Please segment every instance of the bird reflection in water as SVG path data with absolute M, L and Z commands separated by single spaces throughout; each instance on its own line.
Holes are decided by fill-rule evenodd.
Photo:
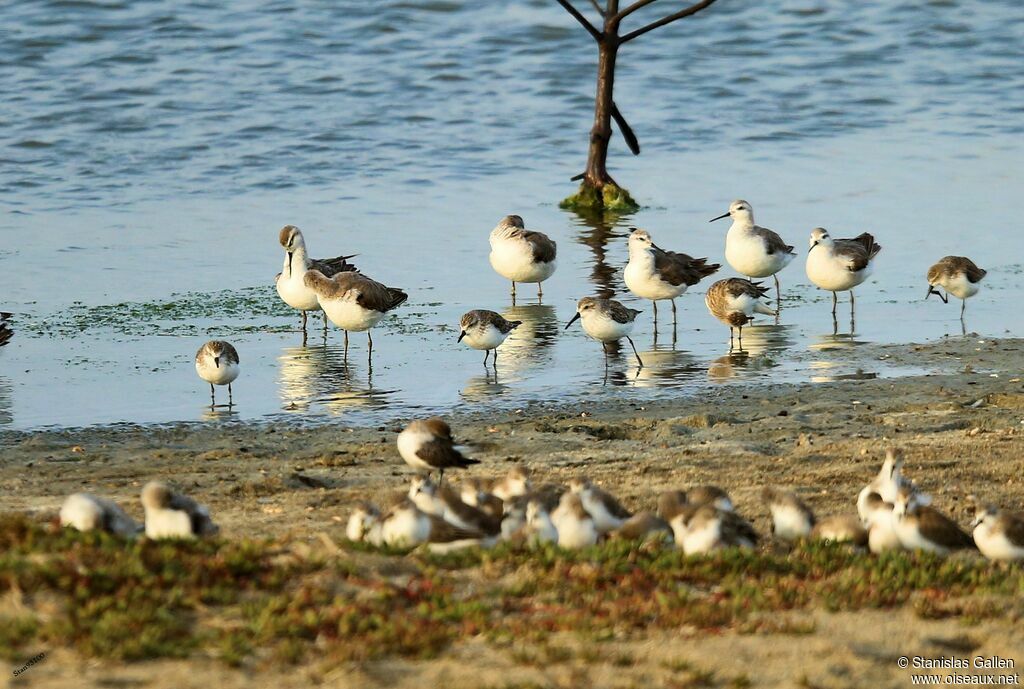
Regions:
M 234 406 L 228 407 L 229 406 L 212 407 L 209 405 L 204 405 L 202 409 L 201 419 L 206 422 L 227 421 L 235 420 L 240 417 Z
M 0 426 L 8 425 L 13 422 L 12 404 L 11 399 L 12 387 L 10 381 L 5 377 L 0 377 Z
M 637 387 L 670 387 L 684 383 L 703 372 L 703 367 L 697 364 L 692 354 L 684 350 L 675 350 L 675 338 L 672 338 L 672 343 L 659 346 L 656 338 L 652 347 L 639 353 L 645 365 L 643 368 L 633 365 L 626 377 L 634 380 Z
M 612 240 L 626 237 L 629 232 L 616 230 L 628 224 L 630 215 L 606 211 L 588 212 L 580 210 L 573 212 L 575 224 L 580 228 L 576 238 L 578 242 L 590 248 L 593 255 L 590 279 L 596 288 L 591 296 L 598 296 L 602 298 L 614 298 L 619 290 L 624 290 L 621 265 L 611 265 L 608 260 L 608 245 Z
M 311 347 L 285 347 L 278 359 L 280 367 L 279 378 L 279 390 L 283 408 L 287 411 L 307 411 L 315 403 L 320 403 L 329 411 L 340 413 L 355 407 L 378 407 L 386 405 L 393 391 L 374 389 L 372 381 L 372 366 L 359 365 L 346 361 L 343 345 L 322 345 Z
M 558 335 L 559 327 L 554 306 L 546 304 L 520 304 L 503 310 L 501 315 L 508 320 L 521 322 L 500 347 L 500 362 L 497 366 L 502 373 L 515 371 L 550 362 L 552 349 Z
M 795 341 L 793 336 L 794 326 L 790 324 L 779 324 L 773 323 L 748 326 L 744 328 L 743 350 L 730 353 L 714 360 L 708 370 L 708 378 L 715 382 L 722 382 L 735 377 L 753 375 L 775 367 L 777 355 L 792 347 Z
M 841 380 L 860 379 L 871 379 L 877 377 L 877 373 L 864 371 L 858 367 L 853 373 L 844 368 L 843 362 L 834 358 L 827 358 L 823 356 L 813 359 L 809 364 L 811 371 L 811 382 L 833 382 Z M 814 341 L 809 345 L 809 349 L 814 352 L 826 355 L 830 352 L 841 352 L 854 349 L 862 345 L 869 344 L 868 340 L 859 340 L 852 331 L 848 333 L 836 333 L 816 336 Z
M 496 370 L 486 370 L 484 374 L 469 377 L 461 392 L 461 397 L 467 401 L 483 401 L 500 396 L 509 390 L 509 386 L 501 382 L 502 371 Z

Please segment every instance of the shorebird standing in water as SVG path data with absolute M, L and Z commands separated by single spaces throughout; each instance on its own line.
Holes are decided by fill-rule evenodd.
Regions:
M 439 482 L 443 477 L 445 468 L 465 468 L 480 461 L 464 457 L 456 446 L 450 427 L 444 420 L 436 416 L 423 420 L 414 420 L 398 435 L 397 442 L 399 453 L 405 462 L 414 469 L 425 472 L 439 471 Z
M 344 344 L 347 357 L 349 331 L 368 333 L 368 357 L 372 357 L 373 342 L 370 331 L 387 313 L 406 301 L 409 296 L 400 289 L 388 287 L 357 272 L 341 272 L 330 278 L 317 270 L 311 269 L 304 275 L 304 284 L 315 292 L 317 299 L 327 318 L 338 327 L 345 331 Z
M 224 385 L 228 387 L 229 398 L 228 407 L 233 406 L 231 383 L 237 378 L 240 372 L 238 352 L 228 341 L 212 340 L 204 344 L 197 352 L 195 358 L 195 366 L 197 373 L 202 379 L 210 384 L 211 394 L 211 408 L 215 407 L 215 385 Z
M 852 239 L 833 239 L 825 229 L 820 227 L 812 230 L 806 265 L 807 276 L 818 287 L 832 292 L 833 296 L 832 316 L 835 322 L 837 303 L 837 291 L 850 291 L 851 321 L 854 317 L 855 301 L 853 288 L 863 283 L 873 273 L 873 260 L 882 247 L 875 242 L 872 234 L 864 233 Z
M 523 219 L 517 215 L 508 215 L 492 231 L 489 238 L 491 249 L 489 259 L 492 266 L 498 274 L 512 282 L 511 293 L 514 304 L 516 293 L 516 282 L 534 283 L 538 284 L 538 298 L 544 296 L 541 283 L 554 273 L 557 265 L 556 255 L 557 251 L 556 243 L 543 233 L 526 230 Z
M 742 327 L 753 320 L 754 314 L 777 315 L 777 311 L 771 309 L 760 300 L 769 292 L 762 284 L 741 278 L 730 278 L 713 283 L 706 294 L 705 303 L 710 313 L 719 320 L 730 327 L 730 352 L 733 348 L 733 328 L 738 329 L 739 348 L 742 352 Z
M 460 318 L 460 334 L 457 341 L 461 343 L 464 339 L 466 344 L 472 348 L 485 351 L 484 365 L 486 365 L 490 352 L 494 351 L 494 364 L 496 368 L 497 354 L 497 347 L 504 342 L 513 329 L 521 325 L 523 321 L 509 321 L 494 311 L 479 309 L 467 312 Z
M 634 228 L 628 240 L 629 260 L 623 274 L 625 285 L 635 295 L 642 298 L 652 300 L 655 324 L 657 320 L 657 300 L 670 300 L 672 305 L 673 325 L 677 324 L 675 298 L 685 293 L 688 287 L 695 285 L 702 279 L 716 273 L 721 264 L 707 264 L 707 258 L 694 258 L 684 254 L 664 250 L 655 245 L 649 233 L 645 230 Z
M 308 312 L 321 310 L 315 291 L 304 283 L 305 272 L 311 269 L 318 271 L 328 278 L 342 272 L 356 271 L 356 267 L 347 262 L 353 255 L 324 259 L 313 259 L 308 256 L 304 238 L 300 230 L 292 225 L 287 225 L 279 232 L 279 241 L 286 253 L 282 272 L 276 276 L 275 283 L 278 294 L 284 302 L 302 313 L 302 331 L 306 333 Z M 323 314 L 323 329 L 327 331 L 327 314 Z
M 607 343 L 626 338 L 634 351 L 639 366 L 643 368 L 643 363 L 630 337 L 636 317 L 641 311 L 626 307 L 618 301 L 596 297 L 584 297 L 578 302 L 576 315 L 565 326 L 566 331 L 577 319 L 581 320 L 584 331 L 592 338 L 601 342 L 605 355 L 606 367 L 608 356 Z
M 926 295 L 926 300 L 931 294 L 935 294 L 947 304 L 950 294 L 962 300 L 960 316 L 961 322 L 964 317 L 966 299 L 975 295 L 980 290 L 980 282 L 986 276 L 987 271 L 978 267 L 972 260 L 966 257 L 954 256 L 946 256 L 929 268 L 927 275 L 929 286 Z M 947 291 L 945 295 L 941 294 L 935 287 L 942 287 Z
M 777 273 L 787 266 L 796 255 L 793 246 L 786 244 L 778 234 L 771 230 L 755 224 L 751 205 L 743 200 L 736 200 L 731 203 L 727 212 L 708 221 L 713 222 L 730 216 L 733 222 L 727 234 L 725 257 L 730 266 L 739 273 L 750 278 L 773 276 L 777 291 L 777 303 L 781 304 L 781 291 Z

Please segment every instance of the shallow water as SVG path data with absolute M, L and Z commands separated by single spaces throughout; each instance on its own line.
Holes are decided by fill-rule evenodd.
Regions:
M 591 111 L 595 52 L 584 34 L 556 4 L 537 0 L 496 8 L 469 2 L 276 4 L 39 2 L 6 7 L 0 60 L 0 237 L 0 309 L 16 311 L 16 338 L 0 352 L 0 425 L 8 428 L 207 419 L 208 390 L 194 374 L 191 357 L 207 337 L 223 337 L 237 344 L 243 363 L 231 418 L 362 423 L 472 403 L 508 408 L 538 401 L 629 395 L 641 403 L 735 381 L 754 384 L 921 372 L 835 354 L 858 343 L 922 341 L 961 333 L 957 305 L 923 300 L 926 267 L 943 254 L 968 254 L 989 271 L 984 290 L 967 306 L 967 328 L 987 336 L 1024 335 L 1012 305 L 1022 297 L 1024 242 L 1014 223 L 1024 164 L 1024 15 L 1015 2 L 856 3 L 786 2 L 772 8 L 722 0 L 702 16 L 650 34 L 622 49 L 616 99 L 645 147 L 636 159 L 614 140 L 611 171 L 646 207 L 633 216 L 598 225 L 556 208 L 583 164 Z M 621 281 L 629 226 L 644 226 L 661 246 L 721 261 L 727 221 L 708 225 L 738 195 L 752 202 L 759 222 L 780 232 L 801 254 L 780 276 L 786 298 L 779 326 L 769 320 L 745 332 L 746 356 L 728 356 L 728 331 L 706 314 L 702 285 L 680 299 L 680 321 L 674 346 L 665 304 L 655 346 L 647 302 L 634 338 L 647 366 L 638 372 L 625 347 L 605 369 L 601 349 L 576 327 L 562 332 L 580 295 L 613 293 L 630 303 Z M 408 291 L 411 299 L 377 329 L 372 371 L 365 358 L 365 335 L 354 335 L 346 362 L 338 332 L 302 343 L 297 317 L 278 301 L 271 285 L 284 257 L 275 236 L 285 222 L 303 227 L 313 255 L 354 253 L 363 272 Z M 883 246 L 872 281 L 859 289 L 855 337 L 840 305 L 839 335 L 833 337 L 828 295 L 811 288 L 802 269 L 810 229 L 818 224 L 843 237 L 870 230 Z M 488 267 L 487 233 L 502 216 L 515 211 L 559 242 L 559 271 L 546 284 L 543 306 L 525 285 L 513 310 L 506 283 Z M 456 344 L 458 316 L 469 308 L 491 308 L 525 323 L 501 350 L 497 373 L 483 369 L 482 354 Z

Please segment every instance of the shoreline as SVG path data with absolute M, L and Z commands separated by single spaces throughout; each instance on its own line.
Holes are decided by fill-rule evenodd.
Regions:
M 900 361 L 915 359 L 941 374 L 773 386 L 726 386 L 699 398 L 660 401 L 575 404 L 496 415 L 477 412 L 449 416 L 456 438 L 469 444 L 482 464 L 462 476 L 497 477 L 514 465 L 525 465 L 539 482 L 564 482 L 582 474 L 616 494 L 630 510 L 651 509 L 659 491 L 702 483 L 722 485 L 762 536 L 769 531 L 768 516 L 757 495 L 762 485 L 792 487 L 820 516 L 855 512 L 856 493 L 877 471 L 887 445 L 900 445 L 906 457 L 905 473 L 933 496 L 935 506 L 968 528 L 967 495 L 973 494 L 1013 511 L 1024 508 L 1024 386 L 1021 366 L 1024 340 L 964 340 L 879 349 L 875 354 Z M 794 686 L 852 686 L 865 677 L 880 688 L 906 686 L 910 678 L 896 666 L 895 655 L 934 657 L 962 651 L 1024 660 L 1024 647 L 1013 630 L 1023 610 L 982 593 L 949 598 L 939 592 L 920 591 L 897 605 L 832 612 L 817 604 L 725 626 L 709 634 L 699 628 L 651 629 L 600 642 L 597 659 L 585 636 L 563 631 L 508 647 L 477 637 L 460 638 L 428 659 L 394 657 L 341 663 L 326 671 L 313 662 L 292 668 L 246 663 L 234 669 L 203 653 L 187 659 L 132 662 L 82 658 L 68 648 L 41 648 L 47 660 L 30 670 L 38 686 L 63 686 L 83 667 L 93 686 L 159 673 L 149 686 L 188 686 L 197 673 L 211 672 L 221 686 L 306 686 L 315 681 L 330 686 L 413 687 L 442 682 L 454 687 L 649 686 L 691 672 L 690 686 Z M 116 499 L 135 518 L 142 516 L 137 494 L 146 481 L 162 477 L 209 506 L 227 544 L 266 537 L 292 551 L 322 552 L 326 543 L 343 543 L 347 511 L 360 498 L 382 503 L 406 488 L 412 472 L 399 458 L 393 442 L 401 422 L 376 426 L 291 428 L 273 424 L 85 429 L 5 434 L 0 476 L 5 512 L 22 512 L 38 523 L 52 517 L 64 496 L 81 489 Z M 343 549 L 330 555 L 383 583 L 421 569 L 470 592 L 476 590 L 500 561 L 448 572 L 419 559 Z M 1005 570 L 965 553 L 950 560 L 1017 577 L 1017 591 L 1024 590 L 1020 564 Z M 46 611 L 46 605 L 29 597 L 16 601 L 24 610 Z M 503 582 L 534 569 L 521 563 L 502 576 Z M 10 592 L 0 597 L 0 615 L 13 606 Z M 468 677 L 466 665 L 485 668 L 479 677 Z M 763 545 L 758 552 L 770 559 L 775 546 Z M 718 679 L 698 683 L 702 672 Z M 905 560 L 929 568 L 929 561 Z

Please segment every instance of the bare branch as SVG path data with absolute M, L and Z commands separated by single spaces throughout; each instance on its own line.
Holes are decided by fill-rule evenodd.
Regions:
M 668 16 L 644 26 L 621 37 L 619 43 L 625 43 L 638 37 L 648 32 L 680 19 L 694 14 L 708 7 L 713 4 L 716 0 L 702 0 L 702 1 Z M 646 0 L 638 0 L 642 3 Z
M 638 1 L 627 7 L 616 15 L 616 20 L 620 21 L 627 16 L 640 9 L 658 0 L 638 0 Z
M 601 42 L 604 38 L 603 33 L 597 30 L 568 0 L 555 0 L 591 34 L 595 41 Z
M 626 143 L 630 150 L 635 156 L 640 154 L 640 147 L 639 142 L 635 134 L 629 124 L 621 114 L 613 100 L 611 107 L 611 117 L 615 120 Z
M 596 0 L 589 0 L 594 8 L 602 18 L 606 16 L 604 11 Z

